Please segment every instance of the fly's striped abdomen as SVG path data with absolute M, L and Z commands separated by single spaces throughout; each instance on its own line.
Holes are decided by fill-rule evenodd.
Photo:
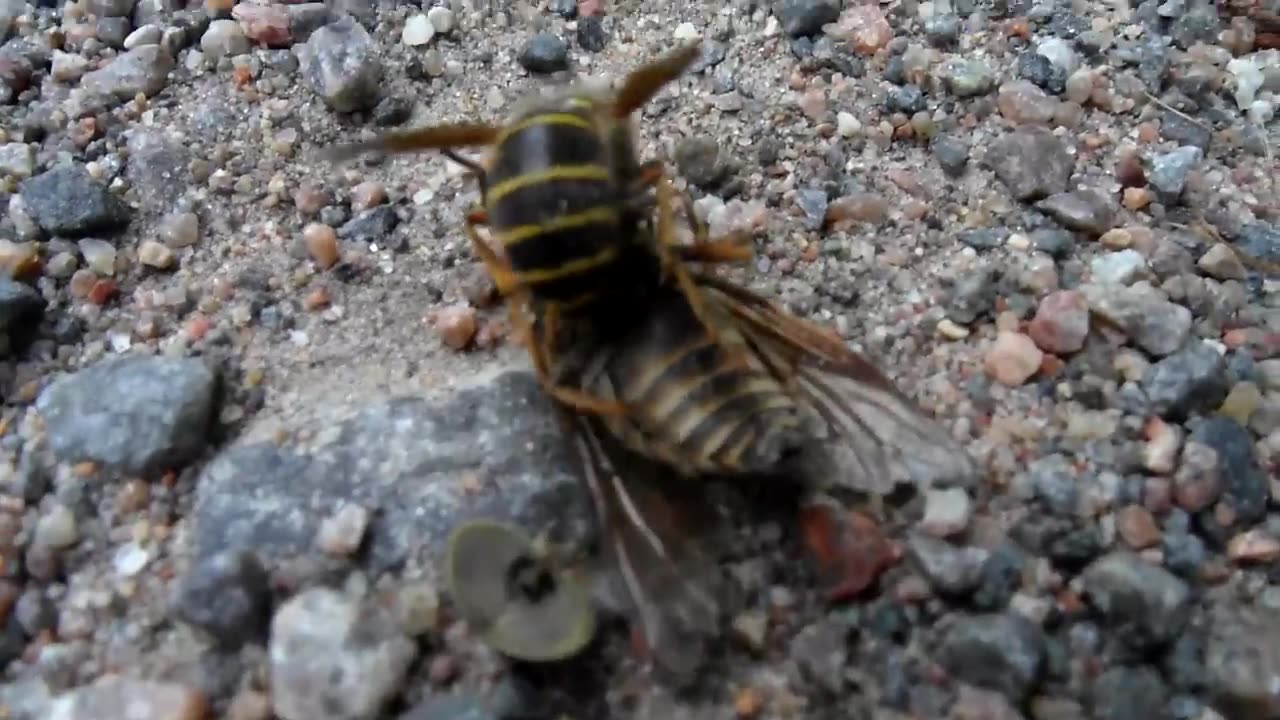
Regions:
M 595 370 L 609 378 L 619 399 L 628 405 L 629 413 L 614 424 L 619 435 L 689 472 L 734 473 L 772 470 L 800 440 L 801 419 L 793 399 L 767 370 L 747 354 L 731 352 L 741 342 L 729 325 L 721 330 L 721 337 L 714 340 L 700 323 L 682 294 L 672 288 L 633 334 L 614 344 Z
M 487 210 L 494 237 L 502 243 L 514 270 L 536 295 L 544 299 L 565 302 L 579 301 L 601 282 L 599 273 L 618 261 L 621 232 L 616 186 L 610 169 L 605 141 L 585 111 L 572 109 L 534 113 L 517 121 L 498 138 L 488 172 Z

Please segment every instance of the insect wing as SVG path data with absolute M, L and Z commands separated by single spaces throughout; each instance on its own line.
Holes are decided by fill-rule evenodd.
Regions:
M 561 410 L 600 523 L 605 558 L 628 603 L 633 627 L 638 629 L 657 667 L 680 680 L 692 679 L 705 659 L 709 637 L 719 627 L 720 612 L 718 566 L 702 546 L 690 518 L 703 509 L 705 499 L 690 491 L 682 492 L 671 486 L 671 475 L 665 468 L 621 447 L 591 416 Z M 698 528 L 714 527 L 714 522 L 698 523 Z
M 939 423 L 928 417 L 876 367 L 829 332 L 788 312 L 773 302 L 730 281 L 702 272 L 693 272 L 695 282 L 708 300 L 729 313 L 747 342 L 778 378 L 786 382 L 798 401 L 825 426 L 824 453 L 804 453 L 800 462 L 814 463 L 807 475 L 820 478 L 827 487 L 842 487 L 883 494 L 906 482 L 922 487 L 937 484 L 969 484 L 979 472 L 972 458 Z

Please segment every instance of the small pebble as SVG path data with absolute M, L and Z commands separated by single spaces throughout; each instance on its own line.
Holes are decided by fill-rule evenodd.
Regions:
M 1088 301 L 1081 292 L 1072 290 L 1053 292 L 1042 301 L 1034 318 L 1027 328 L 1028 334 L 1038 347 L 1045 351 L 1061 355 L 1075 353 L 1083 347 L 1089 331 L 1090 315 Z
M 365 535 L 369 520 L 369 513 L 367 509 L 353 503 L 343 504 L 338 512 L 322 520 L 317 537 L 317 544 L 324 553 L 339 557 L 349 556 L 359 547 Z
M 419 47 L 428 44 L 434 36 L 436 30 L 426 14 L 415 14 L 406 21 L 401 34 L 401 41 L 406 45 L 413 47 Z
M 948 318 L 944 318 L 937 323 L 937 331 L 941 336 L 950 340 L 962 340 L 970 335 L 970 331 L 966 328 L 956 323 Z
M 674 39 L 681 41 L 689 41 L 701 37 L 701 34 L 693 23 L 685 22 L 678 25 L 674 32 Z
M 1253 529 L 1230 538 L 1227 548 L 1227 557 L 1234 562 L 1242 564 L 1263 563 L 1271 563 L 1280 558 L 1280 541 L 1263 530 L 1259 529 Z
M 435 32 L 439 34 L 447 34 L 452 32 L 455 22 L 453 11 L 447 7 L 441 6 L 434 6 L 427 12 L 426 16 Z
M 158 269 L 170 269 L 175 266 L 176 258 L 174 251 L 166 244 L 152 240 L 146 240 L 141 243 L 138 250 L 138 259 L 144 265 Z
M 1006 386 L 1019 386 L 1031 378 L 1040 368 L 1044 355 L 1029 336 L 1017 332 L 1001 331 L 996 340 L 986 353 L 984 365 L 987 374 Z
M 64 505 L 56 504 L 46 513 L 41 516 L 36 524 L 33 537 L 33 544 L 59 550 L 70 546 L 77 542 L 79 536 L 76 519 L 74 513 Z
M 1145 425 L 1144 431 L 1147 441 L 1143 449 L 1143 465 L 1151 472 L 1163 475 L 1171 473 L 1175 467 L 1177 455 L 1181 448 L 1182 432 L 1180 428 L 1170 424 L 1157 417 L 1151 417 Z
M 446 346 L 456 350 L 462 350 L 470 344 L 477 331 L 477 322 L 475 310 L 468 305 L 456 305 L 439 310 L 435 315 L 435 326 L 442 341 Z
M 328 269 L 335 265 L 340 257 L 337 233 L 331 226 L 320 223 L 310 223 L 303 229 L 303 237 L 307 252 L 320 269 Z
M 972 500 L 963 488 L 947 488 L 926 491 L 924 515 L 919 524 L 921 531 L 937 537 L 948 537 L 961 533 L 968 527 L 972 514 Z
M 759 611 L 746 611 L 736 615 L 731 624 L 734 635 L 741 644 L 752 653 L 759 654 L 767 648 L 767 634 L 769 622 L 769 617 L 767 613 Z
M 195 245 L 199 240 L 199 218 L 195 213 L 185 212 L 172 214 L 162 219 L 157 229 L 157 235 L 162 242 L 171 248 L 179 249 Z
M 861 123 L 850 112 L 842 111 L 837 114 L 837 131 L 841 137 L 848 138 L 855 137 L 861 130 Z
M 351 205 L 353 210 L 358 213 L 386 202 L 387 196 L 385 186 L 381 183 L 374 181 L 366 181 L 357 185 L 352 191 Z
M 1219 243 L 1209 248 L 1197 263 L 1198 267 L 1211 277 L 1220 280 L 1242 280 L 1246 277 L 1245 267 L 1233 250 L 1225 244 Z
M 1137 505 L 1129 505 L 1119 510 L 1116 514 L 1115 522 L 1117 532 L 1127 545 L 1136 550 L 1142 550 L 1157 545 L 1161 540 L 1161 531 L 1154 518 L 1145 507 Z

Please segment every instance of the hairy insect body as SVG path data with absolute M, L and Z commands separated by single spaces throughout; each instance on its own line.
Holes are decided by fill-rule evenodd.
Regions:
M 603 425 L 633 450 L 673 466 L 685 475 L 759 473 L 775 472 L 788 457 L 798 451 L 808 429 L 795 399 L 750 349 L 725 313 L 715 312 L 709 316 L 719 322 L 713 335 L 695 313 L 685 293 L 671 282 L 652 292 L 647 310 L 624 332 L 591 344 L 580 342 L 578 353 L 565 352 L 566 365 L 576 363 L 577 381 L 586 392 L 623 403 L 629 412 L 602 418 Z

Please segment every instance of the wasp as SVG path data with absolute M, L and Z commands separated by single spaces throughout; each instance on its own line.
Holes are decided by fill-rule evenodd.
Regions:
M 435 149 L 470 170 L 480 183 L 480 203 L 467 212 L 463 226 L 475 252 L 488 269 L 500 294 L 508 298 L 515 329 L 525 337 L 537 376 L 549 393 L 564 403 L 583 411 L 620 414 L 626 409 L 574 388 L 550 382 L 551 349 L 533 341 L 531 329 L 516 307 L 530 304 L 550 322 L 587 322 L 597 325 L 618 321 L 625 307 L 640 307 L 648 289 L 660 282 L 655 273 L 669 273 L 688 283 L 679 266 L 659 248 L 637 246 L 635 228 L 652 206 L 648 191 L 667 181 L 662 161 L 639 162 L 630 115 L 686 69 L 701 53 L 698 41 L 661 56 L 627 75 L 616 94 L 598 90 L 580 83 L 530 95 L 519 102 L 503 124 L 467 123 L 440 125 L 381 135 L 373 140 L 332 147 L 325 153 L 336 162 L 370 151 L 398 153 Z M 488 156 L 481 164 L 458 155 L 458 147 L 489 146 Z M 729 253 L 731 245 L 708 240 L 699 245 L 706 256 Z M 501 258 L 476 231 L 484 226 L 504 252 Z M 685 194 L 680 198 L 691 211 L 691 202 Z M 647 262 L 657 253 L 662 263 Z
M 977 475 L 975 462 L 954 438 L 870 362 L 832 333 L 789 312 L 771 300 L 696 263 L 707 259 L 673 244 L 669 239 L 670 206 L 659 196 L 657 226 L 642 221 L 636 229 L 652 247 L 666 246 L 687 268 L 691 286 L 669 281 L 649 289 L 646 312 L 624 327 L 603 335 L 587 326 L 549 329 L 535 317 L 535 332 L 556 332 L 556 380 L 626 406 L 622 415 L 567 413 L 569 431 L 581 457 L 581 470 L 604 531 L 604 549 L 615 562 L 647 646 L 667 669 L 696 667 L 700 638 L 716 629 L 717 597 L 705 550 L 688 535 L 689 524 L 672 523 L 672 494 L 658 489 L 653 471 L 627 457 L 651 459 L 688 487 L 707 477 L 785 477 L 796 481 L 807 508 L 832 500 L 828 490 L 871 491 L 873 504 L 898 484 L 966 483 Z M 829 589 L 834 597 L 843 591 L 838 585 Z

